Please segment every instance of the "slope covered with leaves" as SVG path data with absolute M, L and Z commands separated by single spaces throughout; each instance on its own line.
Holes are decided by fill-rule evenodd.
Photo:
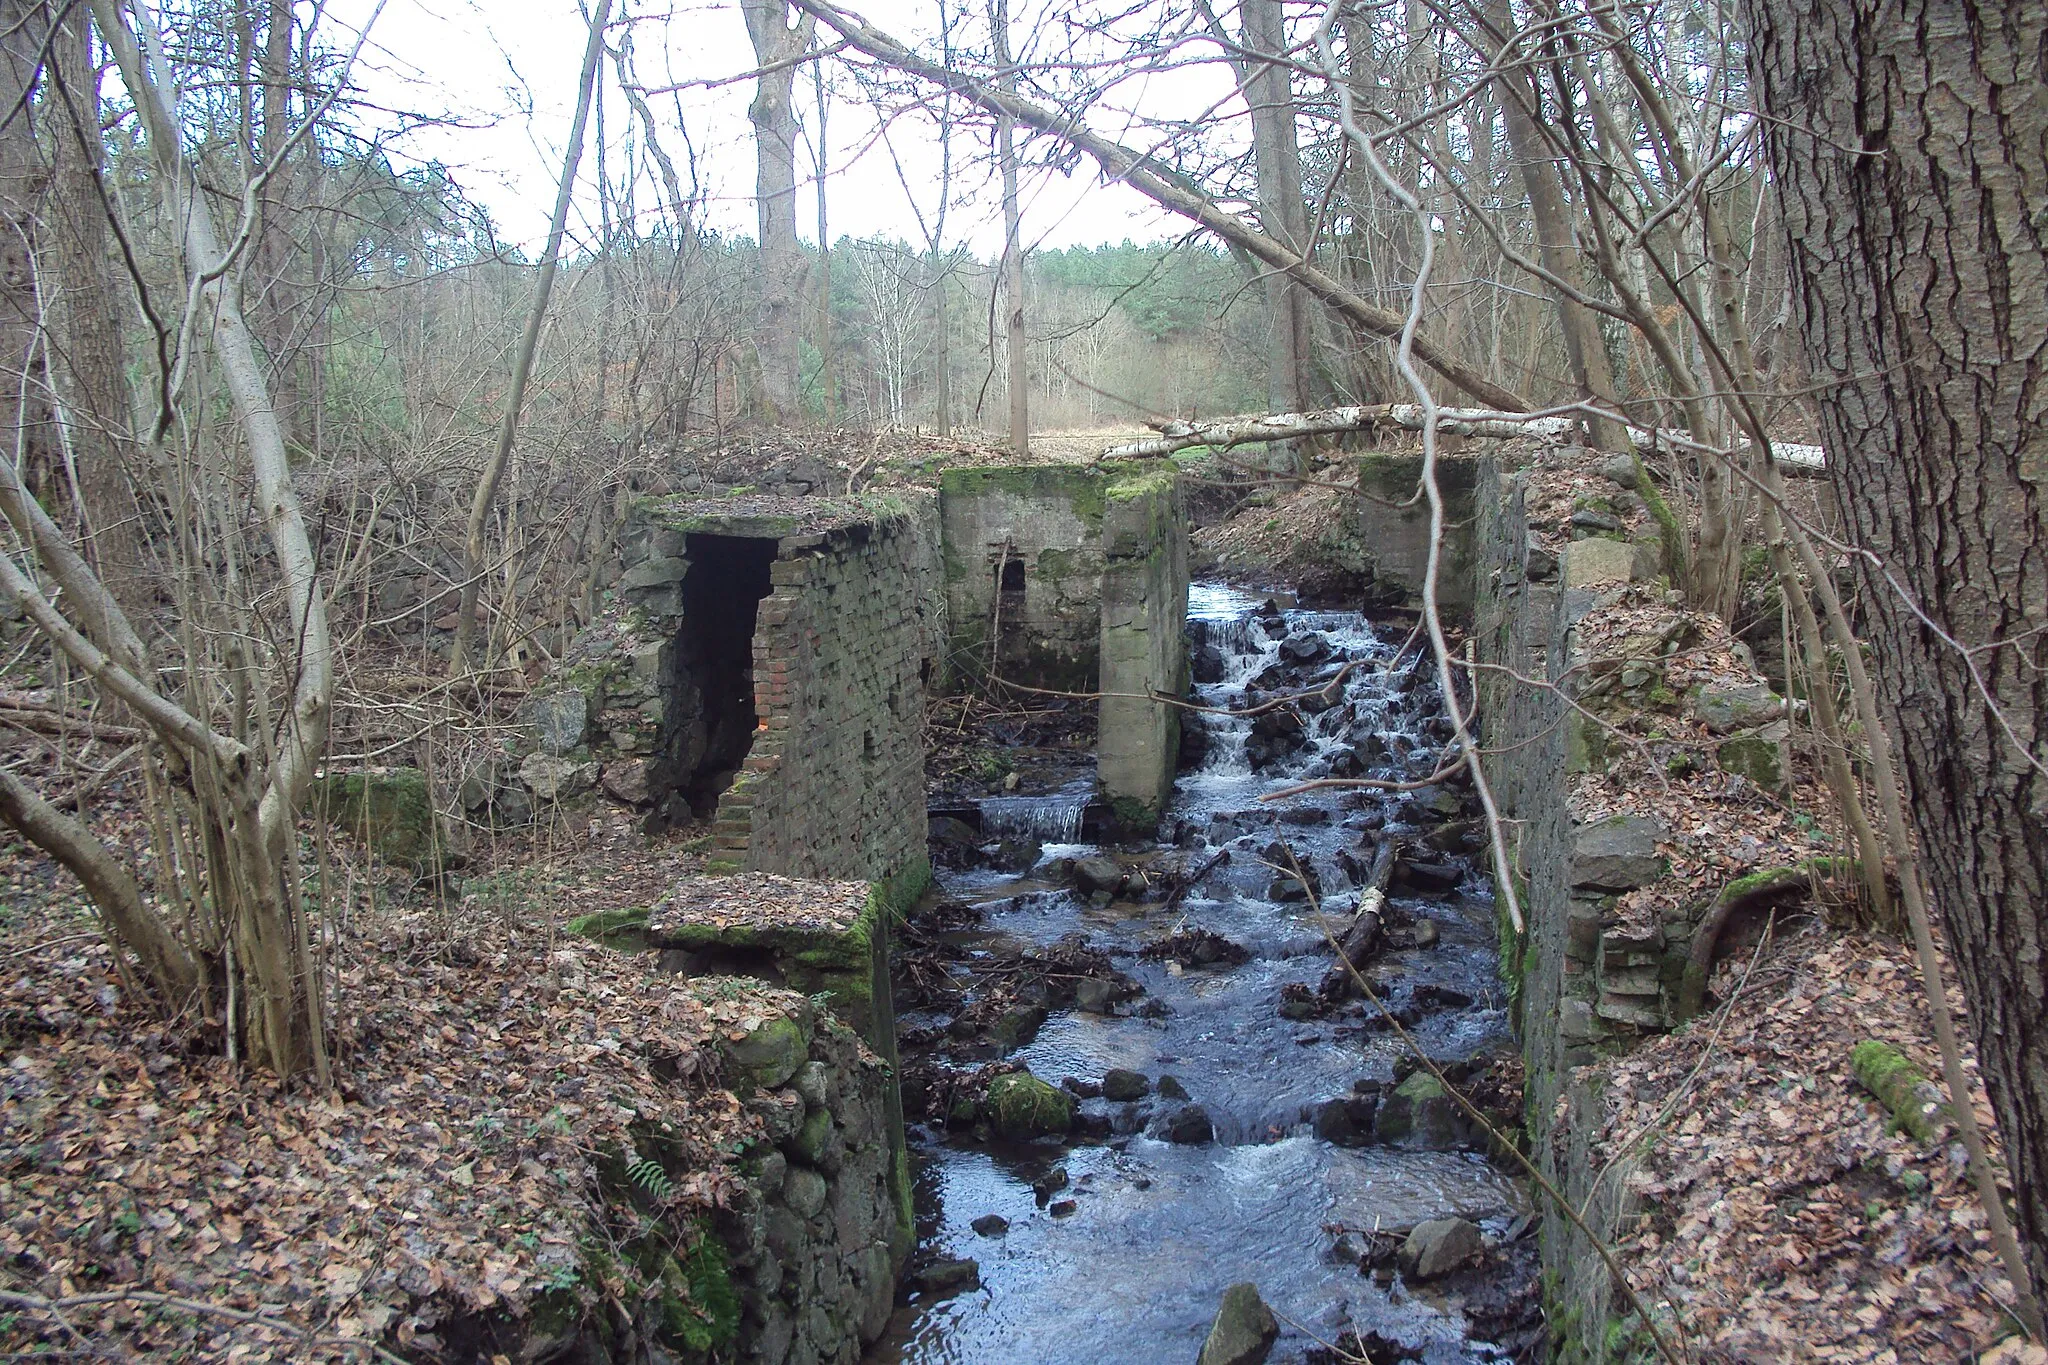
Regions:
M 0 1295 L 0 1344 L 17 1351 L 119 1348 L 149 1359 L 365 1358 L 386 1348 L 417 1358 L 520 1331 L 529 1315 L 596 1313 L 638 1292 L 604 1246 L 621 1231 L 600 1216 L 599 1169 L 657 1157 L 665 1174 L 651 1219 L 683 1246 L 736 1187 L 730 1159 L 759 1127 L 717 1079 L 717 1037 L 751 1015 L 772 1012 L 751 983 L 650 976 L 643 964 L 578 939 L 558 939 L 531 916 L 475 915 L 462 927 L 439 909 L 365 913 L 333 973 L 339 1088 L 281 1087 L 220 1057 L 206 1019 L 159 1020 L 130 997 L 83 911 L 18 844 L 4 858 L 9 908 L 0 921 Z M 54 1314 L 32 1300 L 70 1300 Z M 570 896 L 583 909 L 605 896 Z

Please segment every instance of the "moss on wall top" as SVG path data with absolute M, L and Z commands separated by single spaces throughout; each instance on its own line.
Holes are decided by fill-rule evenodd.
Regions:
M 1100 466 L 1105 482 L 1104 492 L 1108 500 L 1117 502 L 1155 495 L 1171 495 L 1178 479 L 1178 471 L 1173 465 L 1154 462 L 1142 463 L 1111 463 Z
M 939 481 L 942 498 L 972 498 L 997 493 L 1023 498 L 1064 497 L 1074 513 L 1093 532 L 1100 528 L 1104 507 L 1104 471 L 1088 465 L 1049 464 L 1045 465 L 948 468 L 941 472 Z

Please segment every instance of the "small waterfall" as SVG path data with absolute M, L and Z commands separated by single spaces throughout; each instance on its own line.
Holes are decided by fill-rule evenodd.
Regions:
M 1193 645 L 1213 645 L 1226 660 L 1257 655 L 1265 644 L 1267 637 L 1260 622 L 1249 615 L 1223 618 L 1193 618 L 1188 623 L 1188 631 Z
M 1037 796 L 986 797 L 978 802 L 983 833 L 1000 838 L 1034 839 L 1042 843 L 1079 843 L 1082 820 L 1089 797 L 1088 793 L 1063 792 Z

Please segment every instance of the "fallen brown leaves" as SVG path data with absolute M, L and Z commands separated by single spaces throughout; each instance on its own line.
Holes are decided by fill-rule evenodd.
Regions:
M 819 882 L 753 872 L 728 876 L 687 876 L 667 889 L 652 907 L 648 927 L 655 934 L 685 926 L 784 930 L 838 934 L 850 931 L 868 907 L 871 889 L 867 882 Z
M 544 1289 L 606 1290 L 583 1282 L 596 1154 L 632 1150 L 637 1135 L 660 1134 L 666 1159 L 686 1158 L 668 1202 L 679 1215 L 722 1203 L 734 1186 L 726 1160 L 758 1124 L 715 1079 L 714 1034 L 749 1009 L 737 982 L 714 994 L 578 939 L 551 945 L 538 929 L 496 928 L 489 942 L 450 936 L 445 924 L 418 913 L 393 919 L 338 972 L 335 1017 L 341 1087 L 333 1095 L 280 1084 L 193 1049 L 200 1031 L 162 1027 L 124 998 L 106 950 L 36 916 L 14 916 L 4 928 L 7 977 L 0 985 L 0 1290 L 70 1300 L 68 1329 L 36 1310 L 0 1313 L 0 1342 L 16 1349 L 90 1341 L 190 1359 L 363 1357 L 371 1342 L 430 1350 L 450 1319 L 491 1310 L 516 1316 Z M 221 1312 L 187 1312 L 167 1300 L 198 1300 Z
M 1940 1071 L 1909 950 L 1893 941 L 1811 927 L 1795 933 L 1761 958 L 1702 1066 L 1700 1057 L 1714 1021 L 1649 1043 L 1603 1069 L 1607 1121 L 1597 1146 L 1647 1214 L 1619 1248 L 1638 1292 L 1670 1303 L 1697 1359 L 1739 1361 L 1813 1360 L 1897 1365 L 1974 1359 L 2016 1326 L 2001 1306 L 2011 1299 L 1958 1143 L 1930 1150 L 1888 1129 L 1885 1111 L 1852 1079 L 1849 1050 L 1867 1037 L 1894 1043 L 1932 1076 Z M 1723 962 L 1716 993 L 1731 996 L 1749 960 Z M 2014 1345 L 1998 1358 L 2016 1364 L 2048 1360 L 2038 1347 Z M 1981 1125 L 1991 1131 L 1991 1112 L 1980 1088 L 1973 1097 Z

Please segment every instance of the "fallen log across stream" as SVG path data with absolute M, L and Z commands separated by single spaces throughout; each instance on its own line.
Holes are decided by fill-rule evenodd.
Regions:
M 1423 408 L 1412 403 L 1347 406 L 1306 412 L 1228 418 L 1202 422 L 1170 421 L 1155 424 L 1160 434 L 1110 447 L 1103 452 L 1102 459 L 1159 458 L 1199 446 L 1215 449 L 1383 428 L 1420 430 L 1424 424 Z M 1437 427 L 1440 432 L 1464 437 L 1507 438 L 1530 436 L 1569 437 L 1580 425 L 1578 418 L 1566 416 L 1531 416 L 1479 409 L 1439 408 Z M 1825 450 L 1816 445 L 1773 441 L 1771 448 L 1775 464 L 1787 475 L 1819 476 L 1826 471 Z M 1622 420 L 1637 450 L 1685 450 L 1697 444 L 1682 431 L 1641 427 Z M 1747 441 L 1736 448 L 1746 452 Z

